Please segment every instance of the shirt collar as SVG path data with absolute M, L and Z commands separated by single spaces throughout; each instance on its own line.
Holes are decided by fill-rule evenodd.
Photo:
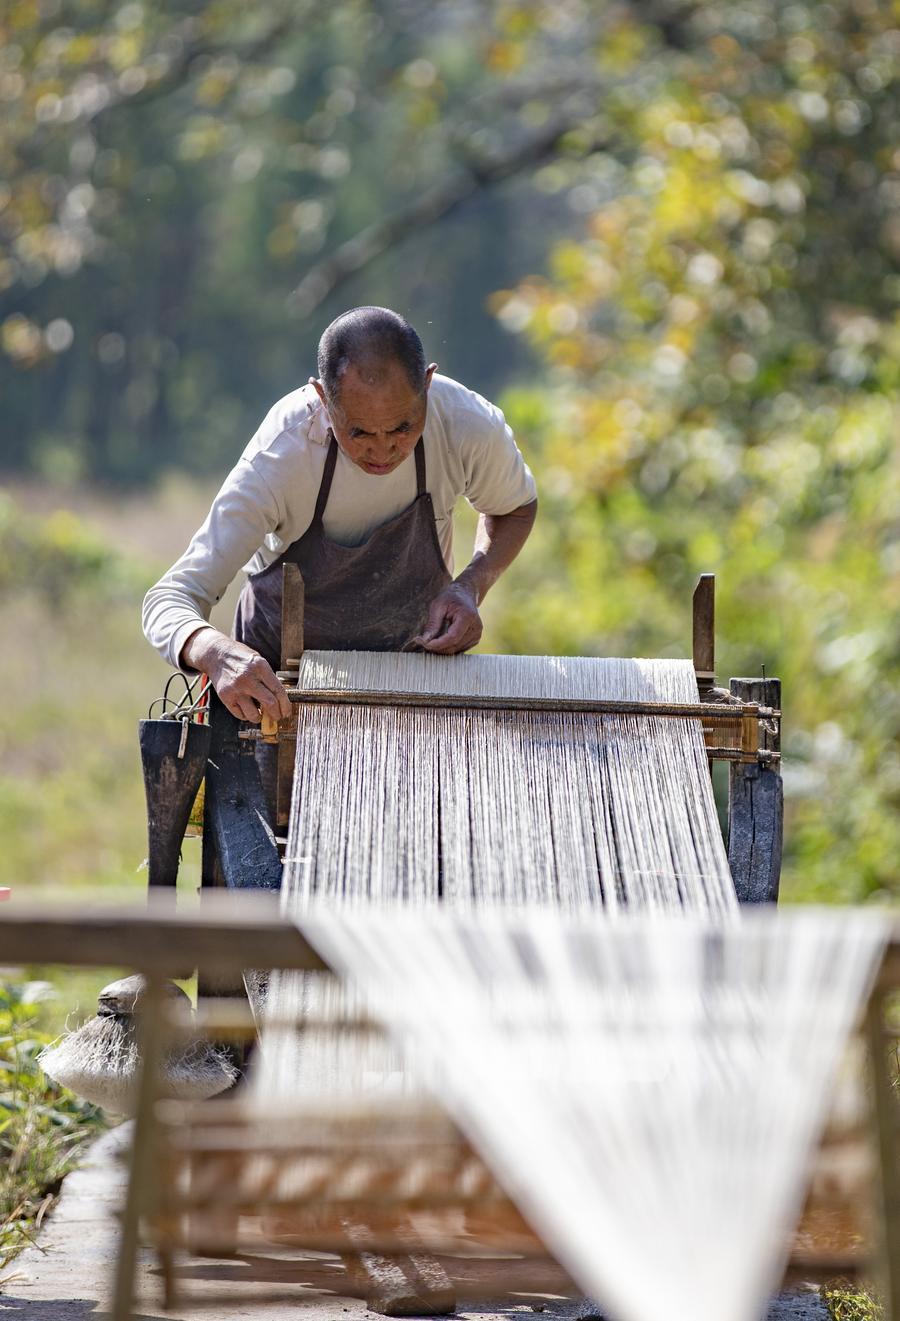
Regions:
M 307 386 L 308 395 L 307 401 L 308 417 L 305 427 L 305 433 L 308 440 L 318 445 L 327 446 L 330 440 L 330 431 L 331 423 L 326 409 L 319 398 L 313 386 Z

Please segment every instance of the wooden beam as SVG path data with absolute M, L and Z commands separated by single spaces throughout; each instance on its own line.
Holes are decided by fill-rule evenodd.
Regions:
M 775 903 L 779 892 L 783 836 L 783 786 L 778 761 L 774 765 L 731 762 L 729 769 L 728 856 L 738 898 L 741 903 Z M 731 678 L 730 692 L 743 702 L 758 702 L 760 706 L 781 711 L 781 681 L 776 678 Z M 780 721 L 773 722 L 774 734 L 760 726 L 760 750 L 780 753 Z
M 307 689 L 289 688 L 286 693 L 291 702 L 316 705 L 350 705 L 473 710 L 507 710 L 558 713 L 570 712 L 591 714 L 634 715 L 647 717 L 702 718 L 714 723 L 728 724 L 743 716 L 765 715 L 757 703 L 726 704 L 711 702 L 687 703 L 558 697 L 501 697 L 478 694 L 419 693 L 395 690 L 333 689 Z
M 248 968 L 283 968 L 324 971 L 328 967 L 297 928 L 279 915 L 276 903 L 262 896 L 224 894 L 204 896 L 203 906 L 189 913 L 173 911 L 167 903 L 159 913 L 154 904 L 138 909 L 101 908 L 86 911 L 84 906 L 48 910 L 48 906 L 5 905 L 0 913 L 0 964 L 53 963 L 76 966 L 119 967 L 171 976 L 186 966 L 201 965 L 239 972 Z

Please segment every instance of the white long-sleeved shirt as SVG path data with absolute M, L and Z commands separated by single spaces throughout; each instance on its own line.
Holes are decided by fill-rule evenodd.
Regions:
M 145 636 L 169 664 L 177 667 L 182 648 L 191 634 L 209 619 L 210 611 L 242 568 L 249 574 L 266 568 L 308 529 L 313 517 L 328 448 L 330 421 L 316 391 L 309 384 L 287 395 L 273 406 L 214 499 L 209 515 L 182 556 L 146 595 L 142 611 Z M 435 375 L 430 386 L 424 438 L 428 490 L 432 497 L 440 546 L 449 570 L 453 569 L 452 512 L 461 494 L 481 513 L 503 515 L 536 498 L 535 483 L 500 409 L 451 378 Z M 360 546 L 373 531 L 409 507 L 416 495 L 415 463 L 412 455 L 388 475 L 367 474 L 340 451 L 323 520 L 325 534 L 340 545 Z

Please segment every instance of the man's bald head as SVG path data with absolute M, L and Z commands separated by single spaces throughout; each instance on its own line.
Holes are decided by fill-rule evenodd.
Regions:
M 381 384 L 398 364 L 403 369 L 415 394 L 422 393 L 426 386 L 426 361 L 423 347 L 417 332 L 402 316 L 387 308 L 371 306 L 353 308 L 341 315 L 326 328 L 319 342 L 317 360 L 319 378 L 330 401 L 338 398 L 342 376 L 351 366 L 366 383 L 376 387 Z

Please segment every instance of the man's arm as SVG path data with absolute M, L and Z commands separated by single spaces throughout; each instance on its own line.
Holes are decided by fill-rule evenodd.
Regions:
M 536 517 L 537 499 L 502 515 L 480 514 L 478 522 L 472 560 L 453 582 L 432 601 L 425 629 L 415 642 L 426 650 L 441 654 L 455 654 L 475 646 L 480 639 L 483 627 L 478 608 L 488 590 L 519 554 L 531 531 Z
M 202 625 L 183 645 L 179 659 L 182 668 L 196 670 L 207 674 L 220 698 L 229 711 L 239 719 L 259 724 L 260 711 L 276 720 L 291 716 L 291 705 L 280 682 L 266 660 L 250 647 L 229 637 L 210 625 Z
M 182 557 L 145 596 L 143 618 L 145 635 L 168 663 L 179 668 L 207 673 L 227 708 L 238 718 L 259 723 L 260 710 L 276 719 L 291 713 L 282 686 L 265 660 L 245 644 L 236 642 L 208 623 L 210 610 L 242 567 L 263 544 L 267 534 L 278 526 L 281 513 L 274 493 L 251 464 L 242 460 L 230 474 L 214 501 L 207 518 Z

